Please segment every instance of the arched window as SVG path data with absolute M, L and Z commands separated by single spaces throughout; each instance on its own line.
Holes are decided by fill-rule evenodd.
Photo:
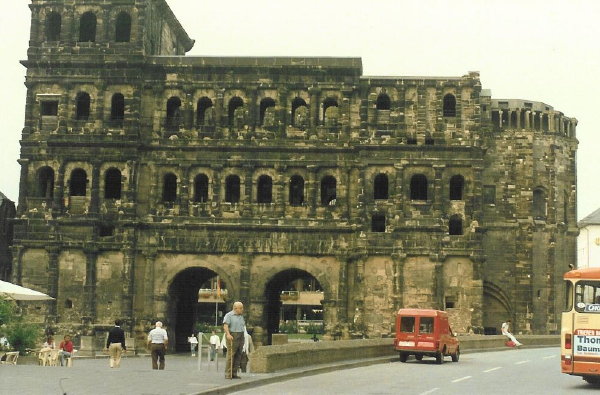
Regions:
M 272 178 L 267 175 L 262 175 L 258 178 L 257 191 L 257 203 L 272 203 Z
M 163 182 L 163 189 L 162 198 L 163 202 L 175 202 L 177 195 L 177 176 L 172 173 L 168 173 L 164 175 Z
M 533 192 L 533 217 L 538 219 L 542 219 L 546 217 L 547 213 L 547 206 L 545 192 L 542 188 L 536 188 Z
M 235 175 L 229 175 L 225 181 L 225 201 L 231 203 L 238 203 L 240 200 L 240 180 L 239 176 Z
M 87 182 L 87 175 L 85 171 L 81 168 L 77 168 L 72 171 L 69 183 L 69 196 L 86 196 Z
M 456 99 L 454 95 L 450 94 L 446 94 L 443 99 L 443 116 L 446 117 L 456 117 Z
M 388 176 L 385 174 L 381 173 L 377 174 L 374 180 L 374 199 L 389 199 L 389 189 Z
M 96 27 L 97 23 L 96 16 L 93 12 L 87 12 L 82 15 L 80 19 L 79 34 L 79 42 L 95 42 L 96 38 Z
M 118 13 L 116 20 L 115 35 L 115 42 L 129 42 L 131 38 L 131 18 L 129 14 L 125 12 Z
M 372 232 L 385 232 L 386 228 L 386 219 L 385 215 L 381 214 L 373 214 L 372 216 L 371 229 Z
M 85 92 L 79 92 L 76 98 L 76 112 L 75 116 L 76 120 L 88 120 L 90 113 L 90 106 L 91 100 L 89 94 Z
M 44 166 L 38 170 L 37 183 L 37 191 L 36 196 L 42 198 L 50 199 L 53 195 L 54 183 L 54 170 L 48 166 Z
M 299 128 L 307 126 L 308 122 L 308 108 L 305 100 L 297 96 L 292 102 L 292 107 L 291 120 L 292 126 Z
M 464 181 L 464 177 L 460 175 L 455 175 L 450 178 L 449 193 L 449 200 L 462 200 L 463 198 Z
M 321 204 L 324 206 L 331 205 L 335 205 L 336 199 L 336 179 L 332 176 L 324 176 L 321 181 Z
M 295 206 L 301 206 L 304 202 L 304 180 L 300 175 L 295 175 L 290 178 L 289 193 L 289 201 L 290 205 Z
M 208 201 L 208 181 L 209 183 L 208 177 L 204 174 L 198 174 L 194 180 L 194 202 L 198 202 L 203 203 Z
M 181 122 L 181 113 L 180 109 L 181 105 L 181 100 L 175 96 L 168 99 L 166 107 L 166 128 L 169 130 L 178 130 Z
M 109 168 L 105 174 L 105 183 L 104 194 L 106 199 L 121 199 L 121 185 L 122 179 L 120 170 L 115 168 Z
M 261 126 L 265 126 L 265 114 L 269 108 L 274 108 L 276 104 L 275 105 L 275 101 L 271 98 L 265 98 L 261 100 L 260 105 L 260 116 L 259 121 Z
M 243 107 L 244 103 L 242 99 L 240 97 L 234 96 L 236 97 L 231 98 L 228 105 L 228 116 L 229 126 L 232 127 L 235 125 L 235 121 L 236 109 Z
M 463 233 L 463 223 L 462 218 L 458 215 L 454 215 L 450 217 L 449 222 L 449 235 L 462 235 Z
M 381 94 L 377 97 L 376 108 L 378 110 L 390 110 L 391 106 L 391 102 L 389 96 L 386 94 Z
M 196 117 L 196 122 L 198 126 L 202 126 L 207 124 L 207 119 L 206 114 L 208 109 L 210 109 L 213 105 L 213 104 L 210 98 L 206 97 L 203 97 L 198 100 L 197 106 Z
M 124 97 L 121 93 L 116 93 L 112 96 L 111 103 L 111 121 L 123 121 L 124 117 L 125 106 Z
M 410 184 L 410 196 L 411 200 L 427 200 L 428 196 L 428 182 L 426 177 L 422 174 L 417 174 L 412 176 Z
M 60 41 L 61 25 L 61 15 L 56 12 L 50 12 L 46 18 L 46 24 L 45 29 L 46 41 Z
M 327 98 L 323 103 L 323 124 L 326 126 L 337 126 L 338 122 L 338 104 L 336 99 L 332 98 Z

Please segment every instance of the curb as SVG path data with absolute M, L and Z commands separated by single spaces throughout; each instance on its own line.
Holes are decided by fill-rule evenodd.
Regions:
M 195 392 L 194 395 L 217 394 L 228 394 L 239 391 L 251 389 L 278 382 L 340 370 L 349 369 L 399 361 L 398 356 L 394 355 L 347 362 L 341 362 L 318 366 L 304 370 L 283 371 L 270 377 L 227 385 L 199 392 Z M 485 352 L 518 351 L 516 348 L 499 347 L 501 348 L 477 349 L 473 349 L 461 351 L 462 354 Z M 524 347 L 520 349 L 548 348 L 560 347 L 559 343 L 558 345 L 533 345 Z

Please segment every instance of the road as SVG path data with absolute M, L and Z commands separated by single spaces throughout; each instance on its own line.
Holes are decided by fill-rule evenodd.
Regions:
M 570 394 L 591 393 L 600 391 L 586 383 L 581 378 L 560 373 L 560 365 L 559 360 L 560 348 L 525 349 L 497 352 L 462 354 L 458 363 L 453 363 L 448 356 L 442 365 L 437 365 L 433 358 L 425 358 L 420 363 L 411 357 L 406 363 L 396 362 L 334 372 L 291 380 L 236 393 L 238 394 L 308 394 L 312 395 L 325 394 L 414 394 L 418 395 L 469 394 Z

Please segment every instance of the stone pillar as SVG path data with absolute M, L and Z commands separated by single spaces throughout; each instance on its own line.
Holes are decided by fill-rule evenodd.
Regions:
M 193 93 L 189 92 L 185 92 L 184 95 L 185 95 L 184 99 L 183 108 L 183 122 L 185 130 L 191 130 L 193 127 L 194 112 Z
M 239 298 L 242 303 L 247 304 L 250 300 L 250 291 L 251 269 L 254 256 L 251 254 L 243 254 L 241 264 L 240 279 L 240 283 Z
M 444 189 L 442 183 L 443 185 L 443 180 L 442 176 L 446 165 L 433 165 L 434 172 L 433 191 L 433 210 L 438 212 L 442 212 L 444 203 L 447 199 L 442 195 Z
M 289 100 L 289 91 L 283 87 L 279 89 L 279 110 L 277 113 L 278 115 L 276 121 L 279 126 L 278 131 L 278 136 L 285 136 L 286 130 L 287 125 L 292 123 L 290 118 L 288 120 L 288 109 L 288 104 L 291 104 Z
M 62 213 L 64 209 L 64 188 L 65 164 L 63 161 L 59 166 L 56 177 L 54 185 L 53 200 L 53 204 L 52 211 L 55 216 Z
M 265 308 L 267 301 L 264 297 L 259 297 L 250 299 L 249 304 L 246 310 L 247 326 L 253 329 L 253 334 L 252 336 L 255 346 L 268 345 L 268 334 L 265 327 L 266 323 Z
M 134 323 L 133 308 L 134 288 L 135 278 L 134 274 L 136 254 L 135 250 L 130 246 L 126 246 L 123 251 L 122 287 L 123 285 L 122 293 L 121 306 L 122 316 L 124 320 L 127 331 L 133 331 Z
M 342 135 L 348 137 L 350 136 L 351 114 L 350 115 L 351 105 L 351 100 L 353 92 L 351 88 L 342 90 L 343 97 L 341 101 L 340 115 L 341 119 L 342 127 Z
M 189 209 L 190 195 L 189 191 L 190 189 L 189 182 L 190 166 L 185 165 L 181 165 L 180 168 L 181 180 L 178 180 L 180 187 L 180 194 L 179 199 L 180 209 L 179 214 L 182 216 L 189 216 Z
M 404 288 L 404 266 L 406 258 L 406 254 L 400 253 L 393 253 L 391 256 L 393 261 L 393 265 L 394 297 L 393 295 L 394 308 L 396 311 L 404 306 L 404 300 L 403 296 Z
M 286 192 L 287 180 L 285 172 L 286 170 L 285 166 L 276 165 L 275 169 L 277 173 L 276 177 L 273 181 L 274 185 L 274 194 L 273 198 L 277 206 L 275 213 L 276 216 L 283 218 L 285 214 L 285 209 L 287 205 L 288 201 L 286 201 Z
M 101 42 L 112 41 L 114 40 L 116 36 L 114 30 L 110 28 L 116 26 L 110 19 L 110 6 L 105 5 L 102 14 L 102 25 L 103 29 L 102 34 L 97 41 Z
M 127 162 L 128 169 L 127 188 L 124 194 L 124 203 L 126 203 L 125 212 L 129 215 L 135 215 L 135 207 L 137 202 L 136 185 L 136 181 L 138 166 L 138 161 L 132 160 Z
M 521 123 L 521 111 L 522 110 L 518 109 L 516 111 L 515 109 L 516 117 L 516 124 L 515 126 L 517 130 L 520 130 L 522 128 Z
M 86 257 L 86 275 L 84 287 L 84 311 L 89 315 L 82 318 L 85 324 L 92 325 L 96 318 L 96 281 L 98 248 L 94 245 L 89 244 L 85 246 L 83 251 Z
M 482 255 L 477 254 L 472 257 L 473 271 L 472 287 L 471 288 L 472 291 L 470 301 L 471 299 L 471 307 L 473 310 L 471 314 L 471 326 L 476 334 L 484 334 L 483 319 L 483 312 L 484 308 L 483 303 L 483 263 L 486 258 Z
M 316 216 L 316 208 L 320 205 L 319 196 L 319 181 L 316 174 L 318 170 L 316 166 L 312 165 L 308 165 L 308 178 L 306 181 L 305 188 L 306 194 L 305 198 L 305 202 L 309 205 L 310 215 L 312 217 Z
M 323 340 L 332 340 L 337 337 L 341 336 L 341 330 L 337 316 L 337 300 L 324 298 L 321 302 L 323 309 L 323 317 L 324 331 Z
M 27 198 L 29 195 L 28 184 L 29 186 L 29 176 L 28 178 L 29 170 L 29 159 L 18 159 L 18 162 L 21 166 L 20 174 L 19 191 L 17 214 L 22 214 L 27 211 Z
M 225 90 L 221 89 L 216 91 L 216 97 L 214 105 L 216 128 L 227 126 L 227 122 L 223 122 L 224 112 L 224 91 Z
M 243 164 L 243 173 L 240 178 L 243 183 L 244 190 L 240 200 L 242 204 L 242 216 L 247 217 L 252 216 L 252 202 L 253 204 L 252 193 L 253 189 L 255 189 L 255 185 L 253 185 L 253 175 L 254 165 L 250 164 Z
M 319 124 L 319 111 L 320 107 L 319 98 L 321 90 L 315 87 L 311 87 L 308 89 L 310 96 L 310 109 L 309 126 L 311 130 L 311 134 L 316 133 L 316 128 Z
M 24 253 L 25 249 L 23 245 L 11 245 L 12 259 L 11 282 L 15 284 L 21 284 L 22 278 L 22 254 Z
M 369 86 L 364 83 L 361 83 L 360 88 L 359 94 L 360 102 L 359 114 L 360 122 L 360 128 L 359 135 L 363 137 L 367 135 L 369 112 L 368 106 L 369 90 Z
M 57 321 L 58 312 L 57 308 L 59 284 L 59 264 L 58 259 L 60 252 L 60 248 L 52 245 L 45 247 L 48 255 L 48 275 L 47 282 L 48 295 L 56 299 L 49 303 L 47 320 L 53 322 Z
M 211 167 L 213 175 L 212 182 L 212 199 L 208 198 L 214 203 L 218 204 L 221 200 L 220 196 L 221 192 L 221 173 L 223 166 L 219 164 L 212 164 Z M 212 207 L 212 213 L 217 216 L 220 215 L 220 209 L 217 205 L 217 207 Z
M 144 283 L 144 300 L 145 306 L 144 310 L 145 312 L 144 316 L 148 317 L 152 321 L 155 317 L 154 305 L 155 277 L 155 262 L 157 254 L 156 250 L 150 250 L 148 251 L 143 251 L 142 253 L 145 258 L 145 268 L 143 281 Z
M 444 298 L 445 288 L 444 283 L 443 268 L 445 256 L 439 255 L 430 255 L 430 259 L 434 264 L 434 277 L 433 290 L 432 294 L 433 296 L 432 305 L 434 309 L 444 310 Z
M 499 127 L 501 130 L 504 126 L 503 121 L 503 116 L 504 110 L 499 109 L 498 111 L 499 117 L 498 124 L 499 122 Z
M 90 197 L 90 206 L 89 213 L 92 215 L 97 215 L 99 210 L 99 198 L 100 190 L 99 192 L 100 179 L 101 175 L 100 174 L 100 162 L 93 161 L 92 164 L 92 175 Z

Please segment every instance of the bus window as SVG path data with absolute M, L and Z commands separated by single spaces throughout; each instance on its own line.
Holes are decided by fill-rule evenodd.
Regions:
M 413 333 L 414 331 L 415 321 L 415 317 L 402 317 L 401 320 L 401 332 L 409 333 Z
M 573 307 L 573 286 L 571 281 L 565 281 L 565 289 L 566 287 L 565 293 L 566 297 L 565 302 L 565 312 L 571 311 Z
M 421 317 L 420 319 L 419 332 L 422 333 L 433 333 L 434 319 L 433 317 Z
M 600 313 L 600 281 L 578 281 L 575 287 L 575 291 L 576 301 L 575 308 L 577 312 L 587 312 Z

